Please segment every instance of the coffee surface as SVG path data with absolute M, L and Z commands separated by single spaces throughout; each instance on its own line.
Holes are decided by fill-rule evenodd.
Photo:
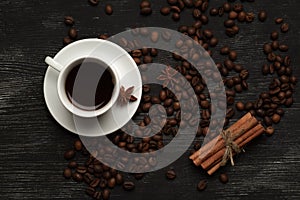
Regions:
M 99 109 L 105 106 L 111 99 L 114 88 L 113 77 L 108 67 L 103 64 L 97 62 L 91 61 L 87 61 L 75 66 L 69 73 L 66 79 L 65 86 L 66 93 L 69 99 L 73 105 L 83 110 L 91 111 Z

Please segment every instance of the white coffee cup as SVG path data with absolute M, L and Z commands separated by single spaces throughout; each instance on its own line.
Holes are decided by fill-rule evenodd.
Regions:
M 65 108 L 75 115 L 82 117 L 88 118 L 100 116 L 101 115 L 108 111 L 116 102 L 118 98 L 120 89 L 119 77 L 118 76 L 115 68 L 102 60 L 96 57 L 80 57 L 75 60 L 72 60 L 68 62 L 69 63 L 64 66 L 63 66 L 52 58 L 48 56 L 48 57 L 45 58 L 45 62 L 59 73 L 58 75 L 57 88 L 59 98 Z M 65 86 L 66 84 L 66 80 L 71 70 L 78 65 L 82 63 L 86 59 L 92 59 L 101 63 L 104 63 L 108 68 L 111 74 L 113 79 L 114 87 L 111 98 L 110 99 L 108 103 L 107 103 L 102 107 L 98 109 L 92 110 L 86 110 L 82 109 L 77 106 L 74 105 L 68 97 L 67 94 Z

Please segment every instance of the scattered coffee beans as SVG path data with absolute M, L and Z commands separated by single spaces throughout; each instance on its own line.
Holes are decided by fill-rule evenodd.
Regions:
M 205 180 L 201 180 L 197 185 L 197 189 L 200 191 L 202 191 L 206 189 L 207 185 L 207 181 Z
M 221 173 L 223 174 L 220 174 L 219 178 L 221 182 L 225 184 L 226 183 L 227 183 L 229 179 L 228 180 L 228 175 L 225 173 Z
M 167 179 L 172 180 L 176 178 L 176 174 L 174 170 L 168 170 L 166 173 L 166 175 Z
M 106 5 L 105 6 L 105 13 L 108 15 L 112 15 L 113 13 L 113 9 L 112 5 L 108 4 Z

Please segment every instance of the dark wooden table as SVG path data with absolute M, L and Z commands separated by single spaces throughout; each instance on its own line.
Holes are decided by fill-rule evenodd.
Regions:
M 116 34 L 131 26 L 155 26 L 176 29 L 180 23 L 191 23 L 190 10 L 185 10 L 181 21 L 177 23 L 172 21 L 170 17 L 162 17 L 159 12 L 161 6 L 166 5 L 165 1 L 153 1 L 153 14 L 148 17 L 139 16 L 138 5 L 140 1 L 130 0 L 121 0 L 102 1 L 97 7 L 91 7 L 86 0 L 77 1 L 67 0 L 15 0 L 1 0 L 0 5 L 0 140 L 0 199 L 89 199 L 83 191 L 85 185 L 66 180 L 62 177 L 62 171 L 67 164 L 62 155 L 70 147 L 77 136 L 63 129 L 51 116 L 45 104 L 43 94 L 43 79 L 47 67 L 44 61 L 46 55 L 54 56 L 62 47 L 62 38 L 66 35 L 67 29 L 63 22 L 63 16 L 72 15 L 76 20 L 76 27 L 79 31 L 80 38 L 96 37 L 100 33 Z M 113 189 L 111 200 L 130 199 L 184 199 L 188 200 L 199 199 L 300 199 L 300 156 L 299 152 L 300 134 L 300 94 L 296 91 L 294 105 L 288 109 L 282 121 L 276 128 L 276 133 L 271 137 L 263 136 L 248 145 L 245 153 L 237 158 L 235 167 L 228 166 L 209 177 L 202 171 L 194 167 L 188 159 L 188 154 L 184 155 L 172 165 L 176 170 L 178 177 L 173 181 L 166 181 L 164 174 L 166 169 L 147 174 L 141 181 L 136 181 L 136 189 L 132 192 L 124 192 L 120 186 Z M 262 8 L 268 11 L 268 21 L 263 24 L 257 21 L 249 26 L 241 24 L 241 33 L 236 37 L 230 39 L 224 36 L 223 19 L 218 17 L 212 18 L 209 26 L 222 41 L 219 47 L 223 44 L 228 44 L 237 50 L 240 56 L 238 62 L 250 69 L 249 91 L 243 93 L 237 97 L 242 100 L 255 99 L 258 92 L 266 90 L 269 82 L 260 73 L 261 67 L 265 62 L 265 58 L 262 52 L 262 44 L 269 39 L 269 33 L 280 28 L 274 24 L 273 19 L 277 16 L 282 16 L 291 26 L 290 32 L 279 39 L 290 45 L 290 52 L 296 76 L 300 79 L 299 36 L 300 32 L 299 25 L 300 15 L 299 11 L 300 1 L 292 0 L 264 0 L 251 4 L 245 3 L 246 10 L 257 12 Z M 203 192 L 198 192 L 195 187 L 199 180 L 204 178 L 208 180 L 208 188 Z M 114 8 L 114 15 L 106 16 L 103 11 L 103 3 L 111 2 Z M 218 177 L 221 171 L 226 171 L 230 177 L 229 183 L 225 185 L 219 182 Z M 210 6 L 220 6 L 224 1 L 217 0 L 210 2 Z M 221 57 L 215 56 L 216 62 Z

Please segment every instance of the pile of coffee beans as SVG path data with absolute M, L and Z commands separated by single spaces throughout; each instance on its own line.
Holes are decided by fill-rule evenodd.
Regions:
M 277 30 L 273 30 L 270 34 L 270 38 L 267 38 L 268 42 L 263 45 L 263 52 L 266 56 L 266 62 L 262 67 L 262 74 L 273 78 L 268 88 L 258 96 L 257 100 L 244 102 L 234 100 L 237 94 L 249 89 L 247 81 L 250 75 L 248 70 L 237 62 L 238 58 L 237 51 L 227 45 L 220 47 L 219 50 L 215 50 L 219 42 L 213 31 L 204 27 L 209 23 L 210 17 L 224 17 L 224 36 L 235 37 L 240 31 L 239 23 L 251 24 L 255 19 L 262 23 L 269 20 L 266 10 L 260 10 L 257 14 L 244 8 L 243 2 L 254 2 L 254 0 L 245 0 L 238 2 L 232 0 L 224 3 L 218 7 L 210 8 L 208 0 L 167 0 L 168 5 L 160 8 L 161 16 L 170 16 L 175 21 L 180 21 L 182 10 L 187 9 L 191 11 L 192 24 L 180 25 L 178 31 L 189 36 L 200 45 L 211 55 L 218 53 L 223 56 L 224 60 L 215 63 L 222 77 L 226 90 L 227 102 L 220 102 L 219 108 L 227 108 L 225 126 L 229 125 L 230 120 L 234 117 L 236 112 L 250 112 L 261 120 L 266 127 L 266 135 L 272 135 L 275 131 L 273 124 L 278 124 L 284 114 L 284 108 L 293 105 L 293 95 L 297 81 L 292 69 L 290 56 L 286 54 L 290 47 L 280 40 L 281 34 L 287 33 L 290 28 L 288 23 L 282 18 L 276 18 L 274 22 L 279 26 Z M 154 85 L 144 85 L 141 102 L 134 119 L 140 126 L 146 126 L 151 123 L 158 125 L 162 122 L 149 118 L 149 111 L 152 105 L 157 104 L 162 105 L 164 110 L 156 110 L 157 114 L 166 112 L 167 118 L 162 130 L 153 136 L 146 137 L 148 133 L 143 133 L 137 130 L 134 134 L 143 138 L 134 137 L 120 130 L 108 136 L 111 141 L 118 147 L 128 151 L 138 153 L 155 151 L 164 147 L 169 141 L 176 135 L 179 125 L 183 126 L 187 123 L 191 124 L 195 123 L 190 115 L 181 116 L 181 108 L 188 105 L 180 105 L 177 96 L 187 99 L 192 95 L 183 88 L 177 88 L 176 95 L 166 87 Z M 78 182 L 85 182 L 88 186 L 86 193 L 96 199 L 109 199 L 110 191 L 117 185 L 122 185 L 123 189 L 127 191 L 134 190 L 135 184 L 130 181 L 124 181 L 121 173 L 101 163 L 85 150 L 80 141 L 75 141 L 73 149 L 65 152 L 65 159 L 69 160 L 68 167 L 63 171 L 64 176 Z M 173 54 L 175 69 L 189 82 L 197 96 L 198 105 L 185 107 L 185 109 L 201 109 L 200 115 L 201 119 L 191 154 L 201 148 L 200 138 L 207 136 L 209 124 L 218 123 L 210 119 L 213 109 L 210 100 L 217 97 L 218 93 L 208 93 L 206 84 L 202 77 L 192 65 L 183 57 Z M 165 52 L 152 48 L 144 48 L 131 51 L 130 53 L 137 65 L 152 63 L 155 59 L 159 59 L 160 54 Z M 65 16 L 65 24 L 70 27 L 68 36 L 64 38 L 65 46 L 77 39 L 77 31 L 73 26 L 75 22 L 71 16 Z M 173 36 L 167 31 L 161 35 L 156 32 L 151 32 L 143 27 L 138 34 L 149 37 L 152 42 L 157 42 L 159 37 L 167 41 Z M 152 14 L 152 6 L 150 1 L 142 0 L 139 5 L 141 15 L 147 16 Z M 73 158 L 80 152 L 88 158 L 84 165 L 79 165 Z M 145 165 L 156 166 L 156 159 L 150 159 L 133 163 L 135 167 L 141 162 Z M 190 50 L 184 41 L 178 40 L 175 46 L 185 52 Z M 168 169 L 166 173 L 166 179 L 173 180 L 177 176 L 174 169 Z M 207 180 L 201 180 L 196 187 L 200 192 L 207 188 Z M 229 179 L 227 173 L 222 173 L 219 178 L 222 183 L 227 183 Z M 111 15 L 113 10 L 111 5 L 105 5 L 105 13 Z M 196 60 L 198 57 L 197 53 L 190 53 L 186 56 Z M 132 45 L 130 41 L 123 39 L 120 46 Z M 133 174 L 136 180 L 142 179 L 145 174 Z M 89 0 L 90 4 L 94 6 L 98 5 L 99 0 Z M 110 36 L 101 34 L 97 38 L 106 39 Z M 147 70 L 147 66 L 143 65 L 139 70 Z M 142 80 L 148 80 L 143 75 Z

